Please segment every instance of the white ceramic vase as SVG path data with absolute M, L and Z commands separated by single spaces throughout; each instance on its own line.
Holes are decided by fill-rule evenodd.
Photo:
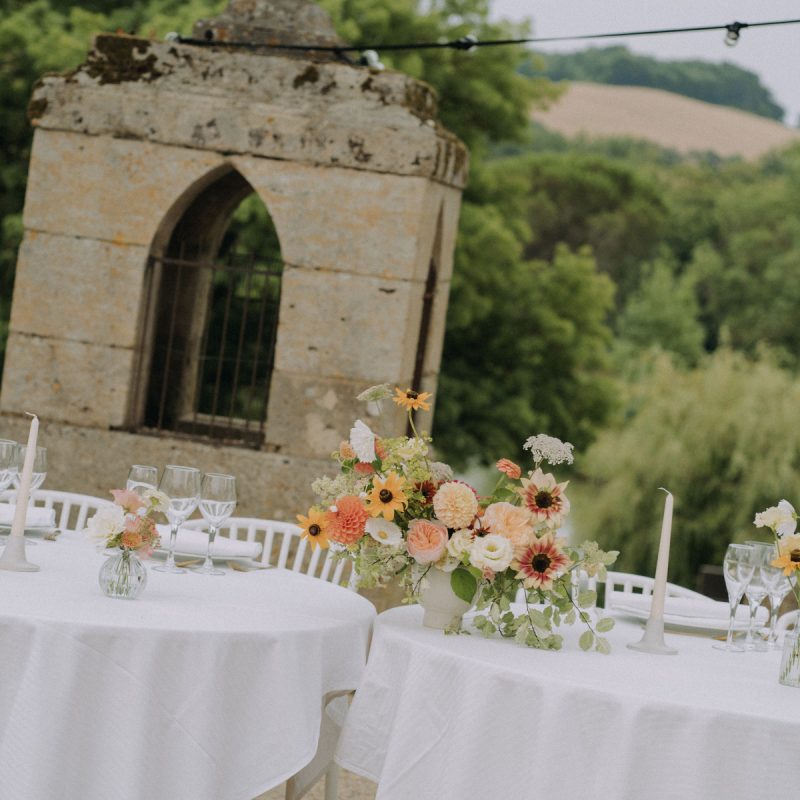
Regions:
M 451 574 L 433 567 L 427 571 L 420 588 L 419 601 L 424 610 L 423 621 L 424 626 L 437 629 L 444 629 L 456 623 L 460 624 L 462 615 L 471 607 L 472 603 L 466 602 L 453 593 L 450 582 Z

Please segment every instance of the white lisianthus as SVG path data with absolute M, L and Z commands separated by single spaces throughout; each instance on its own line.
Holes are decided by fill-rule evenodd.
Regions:
M 498 534 L 489 534 L 485 536 L 476 538 L 472 545 L 470 552 L 470 562 L 480 570 L 490 570 L 496 573 L 501 572 L 509 567 L 514 556 L 513 544 L 506 538 Z
M 472 547 L 474 539 L 474 532 L 468 529 L 460 529 L 455 531 L 448 541 L 447 548 L 448 554 L 454 558 L 461 559 L 464 554 L 469 553 Z
M 125 514 L 123 510 L 120 506 L 114 505 L 101 508 L 87 521 L 86 531 L 91 538 L 104 541 L 114 537 L 124 530 L 125 518 Z
M 774 531 L 780 537 L 794 534 L 797 527 L 797 515 L 795 510 L 789 502 L 784 499 L 776 506 L 770 507 L 755 515 L 754 523 L 756 527 L 767 527 Z
M 376 541 L 381 544 L 397 547 L 402 544 L 402 532 L 398 525 L 381 517 L 374 517 L 367 521 L 365 527 L 367 533 Z
M 145 501 L 153 511 L 162 512 L 166 512 L 169 507 L 169 497 L 163 492 L 153 488 L 144 490 L 143 494 L 143 498 Z
M 372 463 L 376 458 L 375 445 L 376 436 L 366 424 L 359 419 L 355 423 L 350 432 L 350 437 L 349 442 L 360 462 Z

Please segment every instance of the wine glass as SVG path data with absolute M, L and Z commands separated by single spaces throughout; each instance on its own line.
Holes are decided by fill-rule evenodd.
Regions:
M 752 549 L 753 574 L 745 589 L 749 607 L 749 620 L 745 644 L 745 650 L 766 650 L 766 644 L 755 639 L 756 616 L 759 608 L 769 592 L 769 581 L 778 570 L 769 564 L 773 557 L 772 547 L 762 542 L 746 542 Z
M 18 465 L 18 451 L 19 447 L 17 443 L 10 440 L 0 439 L 0 491 L 5 491 L 12 483 L 17 475 Z
M 17 472 L 18 446 L 16 442 L 10 440 L 0 439 L 0 491 L 5 491 L 12 483 Z M 5 540 L 5 536 L 0 534 L 0 541 Z
M 146 489 L 155 489 L 158 482 L 158 470 L 155 466 L 133 465 L 130 469 L 126 483 L 126 487 L 129 491 L 133 491 L 141 496 Z
M 235 477 L 230 475 L 213 473 L 208 473 L 203 476 L 199 507 L 200 513 L 209 524 L 209 538 L 207 554 L 203 565 L 194 571 L 207 575 L 224 575 L 223 571 L 214 567 L 211 555 L 214 539 L 219 528 L 233 513 L 237 504 Z
M 164 564 L 152 568 L 157 571 L 175 573 L 186 573 L 185 569 L 176 566 L 174 559 L 174 550 L 178 529 L 181 523 L 187 519 L 197 507 L 200 497 L 200 472 L 197 468 L 173 465 L 166 465 L 158 488 L 169 498 L 166 515 L 170 524 L 170 536 L 167 559 Z
M 760 550 L 763 560 L 760 568 L 763 582 L 767 590 L 767 595 L 770 602 L 770 610 L 769 631 L 767 637 L 768 649 L 782 649 L 777 644 L 776 624 L 779 610 L 785 596 L 791 590 L 791 585 L 780 567 L 775 567 L 770 563 L 777 557 L 778 553 L 776 545 L 772 543 L 758 542 L 747 542 Z
M 752 577 L 754 572 L 753 559 L 753 548 L 748 545 L 740 544 L 729 544 L 723 562 L 723 572 L 728 593 L 730 609 L 730 617 L 727 635 L 725 643 L 715 643 L 713 647 L 729 652 L 736 652 L 741 651 L 745 648 L 733 644 L 733 633 L 736 611 L 745 589 Z
M 46 448 L 37 446 L 33 466 L 28 503 L 33 505 L 33 492 L 41 487 L 46 477 L 47 471 L 47 452 Z M 24 464 L 28 446 L 17 445 L 17 468 L 13 478 L 14 487 L 18 490 L 20 485 L 20 477 Z

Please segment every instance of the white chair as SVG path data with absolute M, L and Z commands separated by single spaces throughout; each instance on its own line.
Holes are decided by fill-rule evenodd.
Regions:
M 777 619 L 775 629 L 777 634 L 785 634 L 788 629 L 791 628 L 797 629 L 800 618 L 800 610 L 795 610 L 784 613 Z
M 349 559 L 336 559 L 333 549 L 312 548 L 307 540 L 300 536 L 301 528 L 293 523 L 264 519 L 231 517 L 221 526 L 218 534 L 236 540 L 262 543 L 263 547 L 259 562 L 301 573 L 348 588 L 357 591 L 357 576 Z M 325 698 L 323 702 L 321 730 L 317 752 L 312 761 L 287 781 L 285 800 L 300 800 L 324 774 L 325 778 L 324 800 L 337 800 L 339 769 L 333 760 L 341 729 L 348 707 L 350 692 L 341 692 Z M 206 531 L 209 525 L 203 518 L 186 522 L 182 527 Z
M 56 517 L 56 528 L 61 531 L 81 531 L 85 529 L 88 518 L 101 508 L 113 505 L 112 501 L 84 494 L 45 489 L 41 489 L 31 492 L 34 507 L 55 511 Z M 16 491 L 10 490 L 0 493 L 0 502 L 13 502 L 16 497 Z
M 333 546 L 327 549 L 312 548 L 306 539 L 300 538 L 301 528 L 293 523 L 266 519 L 231 517 L 221 526 L 218 534 L 231 539 L 262 543 L 263 549 L 258 561 L 263 564 L 302 573 L 355 590 L 357 589 L 357 577 L 350 560 L 336 558 Z M 208 529 L 208 524 L 203 518 L 185 522 L 182 527 L 204 531 Z
M 608 571 L 606 575 L 604 608 L 608 610 L 612 609 L 619 603 L 632 596 L 640 597 L 652 595 L 655 582 L 653 578 L 627 573 Z M 701 599 L 708 599 L 704 594 L 670 583 L 666 584 L 666 597 L 681 597 Z

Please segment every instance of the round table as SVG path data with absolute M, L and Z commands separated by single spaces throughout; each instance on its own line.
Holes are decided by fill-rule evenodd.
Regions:
M 558 652 L 531 650 L 508 640 L 486 639 L 479 634 L 452 636 L 422 627 L 420 607 L 403 607 L 386 611 L 377 618 L 367 668 L 345 723 L 336 759 L 342 766 L 378 783 L 377 800 L 485 800 L 490 797 L 539 800 L 543 795 L 582 800 L 740 800 L 792 794 L 800 781 L 800 762 L 796 753 L 800 732 L 800 691 L 777 683 L 780 653 L 725 653 L 712 648 L 709 636 L 667 635 L 667 641 L 679 649 L 677 656 L 654 656 L 629 650 L 625 644 L 641 639 L 642 625 L 620 620 L 608 636 L 613 648 L 609 656 L 580 651 L 576 642 L 582 626 L 564 626 L 565 648 Z
M 105 598 L 96 578 L 104 557 L 78 533 L 65 533 L 53 542 L 40 540 L 28 549 L 28 559 L 42 566 L 39 573 L 0 572 L 0 797 L 16 800 L 63 798 L 86 800 L 182 800 L 248 800 L 289 778 L 311 760 L 316 751 L 325 696 L 356 687 L 363 672 L 375 609 L 367 600 L 345 589 L 301 574 L 276 569 L 229 573 L 222 577 L 151 572 L 143 595 L 134 601 Z

